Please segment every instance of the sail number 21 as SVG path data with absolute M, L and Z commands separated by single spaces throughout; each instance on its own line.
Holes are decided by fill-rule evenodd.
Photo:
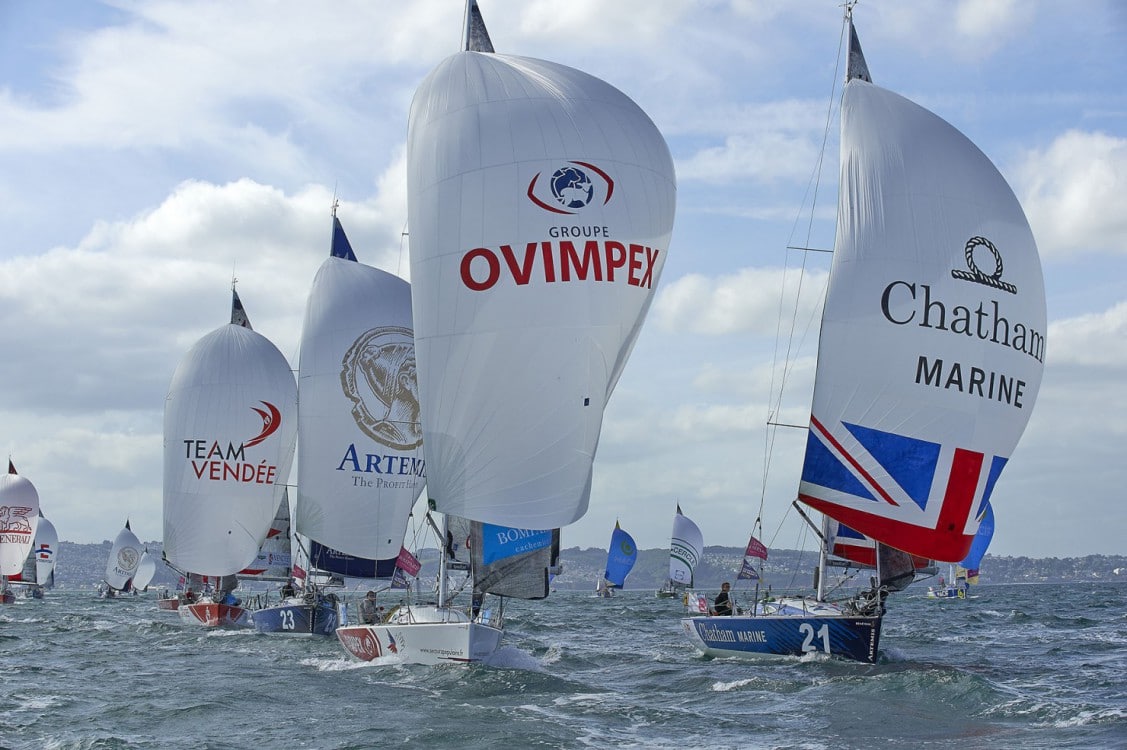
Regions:
M 799 631 L 804 637 L 802 648 L 803 653 L 809 652 L 818 650 L 814 643 L 815 637 L 821 638 L 822 644 L 822 649 L 826 654 L 831 653 L 828 624 L 824 624 L 816 631 L 811 623 L 802 623 L 799 627 Z

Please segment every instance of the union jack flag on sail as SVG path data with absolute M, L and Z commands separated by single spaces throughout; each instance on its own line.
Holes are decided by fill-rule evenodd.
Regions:
M 843 422 L 831 429 L 812 415 L 799 496 L 804 503 L 844 523 L 857 532 L 920 557 L 955 562 L 964 558 L 977 531 L 977 518 L 1008 459 L 982 453 Z

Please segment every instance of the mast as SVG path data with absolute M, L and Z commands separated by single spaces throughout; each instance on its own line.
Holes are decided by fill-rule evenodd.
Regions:
M 447 558 L 449 547 L 448 542 L 449 526 L 447 514 L 443 514 L 443 518 L 441 539 L 440 566 L 439 579 L 438 602 L 439 607 L 444 606 L 446 602 L 448 585 Z

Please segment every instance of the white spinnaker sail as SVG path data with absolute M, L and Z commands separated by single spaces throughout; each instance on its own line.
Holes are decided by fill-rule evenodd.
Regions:
M 33 553 L 35 557 L 35 582 L 39 585 L 46 585 L 50 583 L 56 564 L 59 545 L 58 535 L 53 523 L 41 515 L 35 537 Z
M 0 476 L 0 576 L 15 576 L 20 575 L 33 545 L 39 521 L 39 496 L 34 486 L 29 480 L 15 473 L 10 461 L 9 473 Z
M 146 547 L 142 552 L 142 554 L 133 578 L 133 587 L 138 590 L 144 590 L 151 582 L 156 572 L 156 558 L 148 552 Z
M 686 516 L 679 512 L 675 515 L 671 540 L 669 570 L 669 577 L 672 582 L 690 587 L 693 583 L 693 575 L 696 565 L 702 557 L 704 548 L 703 535 L 698 525 Z
M 369 559 L 395 558 L 401 549 L 409 513 L 425 482 L 411 306 L 411 285 L 391 274 L 353 260 L 330 256 L 320 267 L 310 291 L 302 335 L 300 365 L 298 500 L 295 510 L 296 531 L 340 552 Z
M 439 511 L 483 522 L 529 529 L 554 529 L 580 519 L 587 509 L 604 408 L 637 337 L 665 261 L 674 219 L 675 177 L 668 146 L 648 116 L 622 92 L 589 74 L 543 60 L 479 52 L 461 52 L 443 60 L 420 86 L 412 103 L 408 137 L 408 201 L 415 332 L 429 494 Z
M 164 427 L 164 554 L 176 568 L 210 576 L 233 575 L 254 560 L 279 504 L 291 466 L 296 438 L 296 384 L 288 362 L 271 342 L 249 328 L 229 323 L 203 337 L 186 355 L 175 372 L 166 401 Z
M 113 589 L 120 591 L 126 589 L 127 585 L 134 577 L 138 568 L 143 552 L 143 547 L 127 522 L 124 528 L 120 531 L 111 547 L 105 570 L 105 581 Z
M 1026 425 L 1040 386 L 1045 352 L 1046 310 L 1041 265 L 1029 224 L 1011 189 L 989 159 L 960 132 L 931 112 L 863 79 L 848 81 L 843 98 L 838 233 L 822 323 L 810 434 L 800 490 L 800 499 L 863 534 L 912 554 L 941 561 L 961 561 L 976 534 L 977 518 Z

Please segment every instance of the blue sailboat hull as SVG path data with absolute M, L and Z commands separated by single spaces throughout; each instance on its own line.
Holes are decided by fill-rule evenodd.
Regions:
M 325 599 L 321 599 L 312 603 L 285 603 L 251 612 L 251 619 L 256 630 L 261 633 L 332 636 L 338 626 L 346 621 L 343 604 Z
M 777 655 L 802 656 L 808 653 L 820 653 L 868 663 L 876 662 L 882 620 L 881 616 L 823 616 L 767 615 L 763 616 L 704 616 L 685 618 L 680 621 L 686 636 L 705 654 L 711 656 L 744 656 Z

